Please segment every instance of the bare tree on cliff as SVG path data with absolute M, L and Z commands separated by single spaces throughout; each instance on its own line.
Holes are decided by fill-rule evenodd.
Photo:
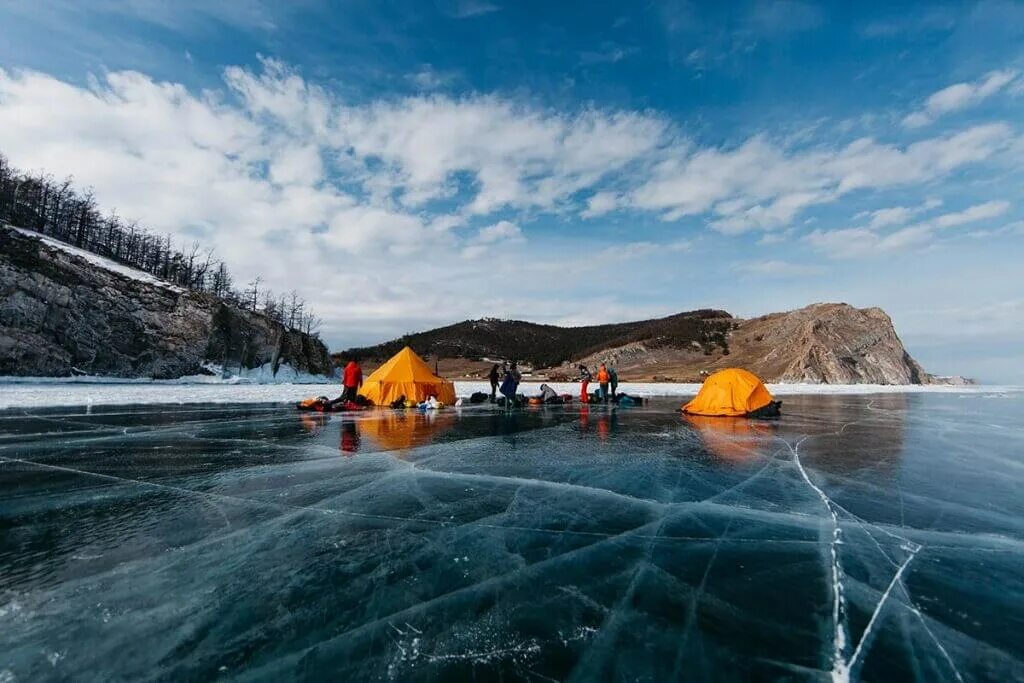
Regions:
M 308 313 L 303 317 L 302 324 L 302 331 L 308 335 L 318 338 L 322 322 L 321 318 L 312 313 Z
M 258 275 L 248 284 L 247 288 L 243 294 L 246 307 L 250 310 L 256 311 L 258 307 L 259 297 L 260 291 L 259 287 L 262 281 Z
M 295 329 L 301 329 L 303 316 L 304 302 L 298 295 L 295 289 L 290 292 L 290 299 L 288 305 L 287 323 L 290 328 Z
M 223 262 L 219 262 L 216 269 L 213 274 L 211 282 L 211 292 L 220 299 L 231 299 L 233 282 L 231 276 Z

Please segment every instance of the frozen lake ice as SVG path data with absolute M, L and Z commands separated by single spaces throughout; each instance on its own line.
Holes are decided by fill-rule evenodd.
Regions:
M 0 413 L 0 681 L 148 679 L 332 680 L 846 680 L 1005 681 L 1024 677 L 1024 400 L 1022 394 L 916 394 L 787 396 L 779 421 L 683 418 L 678 399 L 661 399 L 641 408 L 547 407 L 508 413 L 485 406 L 429 414 L 377 411 L 351 415 L 300 415 L 273 404 L 11 409 Z

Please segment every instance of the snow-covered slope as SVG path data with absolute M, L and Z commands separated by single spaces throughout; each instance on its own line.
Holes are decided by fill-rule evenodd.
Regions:
M 110 259 L 73 246 L 37 232 L 4 223 L 3 225 L 24 235 L 38 239 L 50 246 L 83 259 L 95 265 L 133 280 L 162 287 L 181 293 L 186 290 L 179 286 L 161 279 L 146 272 L 116 262 Z

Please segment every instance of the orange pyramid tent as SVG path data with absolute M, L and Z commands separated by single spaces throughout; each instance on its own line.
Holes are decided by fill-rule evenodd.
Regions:
M 386 406 L 403 396 L 408 400 L 423 401 L 434 395 L 439 402 L 450 405 L 455 402 L 456 397 L 453 383 L 436 376 L 429 367 L 408 345 L 381 366 L 364 380 L 360 393 L 378 406 Z
M 706 379 L 696 397 L 681 408 L 685 414 L 716 416 L 745 416 L 770 406 L 775 401 L 760 379 L 752 373 L 742 369 L 730 368 L 714 373 Z

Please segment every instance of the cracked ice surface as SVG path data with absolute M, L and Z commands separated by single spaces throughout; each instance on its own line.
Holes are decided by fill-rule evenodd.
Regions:
M 0 680 L 187 678 L 390 680 L 588 680 L 592 679 L 1005 681 L 1024 678 L 1024 500 L 1024 397 L 946 394 L 790 397 L 779 421 L 683 418 L 669 399 L 640 408 L 548 407 L 506 414 L 486 406 L 429 414 L 382 411 L 342 416 L 297 415 L 276 405 L 202 405 L 8 410 L 0 414 Z

